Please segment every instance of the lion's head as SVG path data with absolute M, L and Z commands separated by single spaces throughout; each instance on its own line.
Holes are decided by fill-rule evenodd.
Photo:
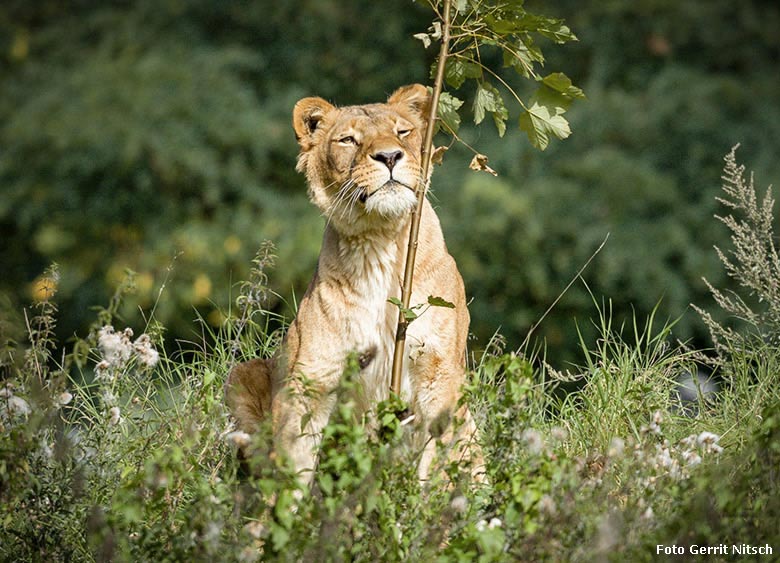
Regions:
M 398 223 L 398 219 L 409 213 L 416 203 L 416 191 L 422 182 L 421 149 L 430 98 L 429 92 L 424 86 L 418 84 L 399 88 L 385 103 L 338 108 L 321 98 L 304 98 L 296 104 L 293 114 L 293 126 L 301 149 L 297 169 L 307 176 L 310 197 L 337 230 L 345 234 L 353 234 Z

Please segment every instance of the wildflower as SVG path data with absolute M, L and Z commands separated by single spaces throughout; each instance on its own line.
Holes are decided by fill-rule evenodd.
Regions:
M 641 432 L 647 434 L 647 433 L 655 435 L 662 435 L 662 431 L 660 425 L 663 420 L 661 411 L 655 411 L 653 414 L 652 420 L 649 425 L 643 425 L 640 429 Z
M 115 395 L 109 390 L 105 390 L 101 392 L 101 399 L 104 406 L 114 406 L 117 400 Z
M 688 450 L 683 452 L 682 456 L 687 466 L 692 467 L 697 465 L 701 463 L 702 459 L 696 452 Z
M 685 438 L 680 441 L 680 445 L 687 450 L 692 450 L 696 445 L 697 441 L 697 437 L 694 433 Z
M 487 521 L 483 519 L 476 523 L 475 527 L 478 532 L 484 532 L 487 528 Z
M 500 528 L 502 525 L 502 521 L 495 517 L 489 521 L 488 526 L 489 529 Z
M 537 431 L 533 429 L 529 428 L 522 433 L 522 437 L 526 444 L 529 450 L 533 455 L 537 455 L 541 453 L 543 449 L 544 445 L 541 434 Z
M 251 441 L 251 437 L 248 433 L 241 431 L 234 431 L 229 433 L 225 437 L 225 439 L 233 443 L 237 447 L 245 447 L 250 445 Z
M 73 398 L 73 395 L 67 391 L 63 391 L 58 397 L 55 402 L 56 406 L 59 407 L 65 406 L 71 402 Z
M 118 406 L 114 406 L 109 409 L 110 419 L 110 423 L 113 425 L 118 425 L 121 420 L 121 412 Z
M 698 435 L 697 440 L 698 445 L 704 448 L 704 452 L 718 454 L 722 452 L 723 448 L 718 443 L 720 436 L 710 432 L 704 431 Z
M 672 479 L 677 480 L 685 479 L 689 476 L 683 469 L 680 465 L 678 459 L 672 459 L 671 465 L 669 469 L 669 475 Z
M 723 449 L 720 445 L 716 444 L 712 444 L 706 449 L 707 453 L 713 453 L 717 455 L 718 454 L 722 453 Z
M 16 416 L 23 416 L 25 417 L 31 414 L 31 409 L 29 405 L 25 400 L 20 397 L 12 395 L 7 398 L 7 410 L 9 414 Z
M 106 325 L 99 330 L 98 337 L 98 346 L 102 355 L 104 360 L 108 363 L 108 367 L 121 367 L 128 361 L 133 351 L 130 339 L 133 334 L 132 329 L 127 328 L 120 333 L 116 332 L 112 325 Z
M 673 460 L 670 453 L 668 447 L 658 447 L 658 452 L 656 456 L 656 465 L 661 467 L 668 468 L 673 465 Z
M 700 445 L 715 443 L 719 440 L 719 436 L 711 432 L 703 431 L 698 435 L 697 439 L 697 443 Z
M 257 539 L 261 539 L 268 536 L 268 529 L 264 524 L 259 521 L 252 521 L 243 527 L 253 538 Z
M 133 349 L 140 364 L 147 368 L 153 368 L 159 360 L 159 354 L 155 349 L 151 341 L 151 338 L 146 334 L 142 334 L 133 344 Z
M 53 459 L 53 451 L 50 445 L 46 442 L 41 442 L 39 449 L 40 454 L 46 459 Z
M 613 437 L 610 443 L 609 450 L 608 448 L 607 456 L 611 458 L 616 458 L 622 456 L 624 452 L 625 444 L 624 440 L 619 437 Z
M 252 546 L 248 546 L 241 550 L 238 556 L 238 561 L 242 563 L 254 563 L 259 559 L 260 555 L 260 551 Z
M 700 446 L 713 444 L 718 442 L 720 436 L 710 432 L 704 431 L 699 434 L 697 438 L 697 442 Z
M 568 433 L 566 429 L 561 427 L 556 426 L 552 428 L 550 434 L 553 439 L 559 442 L 562 442 L 567 439 Z
M 466 512 L 468 507 L 468 502 L 466 498 L 462 495 L 458 495 L 451 500 L 450 507 L 455 513 L 462 514 Z

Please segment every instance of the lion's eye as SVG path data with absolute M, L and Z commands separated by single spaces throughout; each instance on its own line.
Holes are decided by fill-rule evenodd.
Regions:
M 404 138 L 408 136 L 413 131 L 410 129 L 400 129 L 402 130 L 398 130 L 397 134 L 399 138 Z
M 352 136 L 346 136 L 339 138 L 337 142 L 340 144 L 345 145 L 357 145 L 357 143 L 356 139 Z

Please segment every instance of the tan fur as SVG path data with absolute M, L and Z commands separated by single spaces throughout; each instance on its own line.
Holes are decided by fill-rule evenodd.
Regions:
M 274 361 L 256 360 L 237 366 L 230 374 L 227 386 L 227 401 L 241 428 L 251 432 L 269 411 L 273 417 L 275 447 L 290 457 L 305 483 L 311 480 L 322 430 L 335 407 L 335 390 L 350 352 L 360 354 L 364 365 L 359 375 L 364 389 L 362 409 L 369 411 L 389 393 L 393 346 L 398 309 L 386 300 L 399 296 L 415 190 L 421 189 L 421 148 L 429 102 L 428 90 L 419 84 L 398 89 L 386 103 L 337 108 L 321 98 L 305 98 L 295 105 L 292 122 L 300 147 L 297 169 L 306 175 L 311 199 L 323 213 L 327 222 L 317 269 L 288 332 L 281 354 Z M 411 304 L 425 303 L 429 295 L 441 297 L 455 304 L 455 309 L 432 307 L 409 325 L 402 382 L 402 397 L 412 406 L 422 443 L 428 443 L 419 466 L 420 478 L 426 478 L 433 455 L 433 440 L 427 440 L 431 429 L 449 441 L 474 442 L 474 425 L 466 406 L 456 413 L 460 387 L 464 380 L 469 316 L 462 279 L 445 245 L 440 223 L 429 201 L 423 207 Z M 450 419 L 454 413 L 465 421 L 457 438 L 450 428 L 430 428 Z M 452 449 L 461 456 L 463 447 Z

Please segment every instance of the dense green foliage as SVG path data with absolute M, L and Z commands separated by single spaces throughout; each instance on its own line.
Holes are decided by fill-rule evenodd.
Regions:
M 314 267 L 323 222 L 305 199 L 303 179 L 294 172 L 296 148 L 289 124 L 290 107 L 300 96 L 316 94 L 344 104 L 380 100 L 400 84 L 427 81 L 434 48 L 425 49 L 412 35 L 426 31 L 431 16 L 421 4 L 323 0 L 299 2 L 139 1 L 124 3 L 7 0 L 0 8 L 0 245 L 2 269 L 0 309 L 5 320 L 30 300 L 41 272 L 52 262 L 61 263 L 59 289 L 62 312 L 57 330 L 63 339 L 84 328 L 84 309 L 106 300 L 128 268 L 136 272 L 136 293 L 127 299 L 122 313 L 130 319 L 139 305 L 148 315 L 163 284 L 169 291 L 154 313 L 174 337 L 192 339 L 193 306 L 211 323 L 218 323 L 256 248 L 264 238 L 276 242 L 279 263 L 271 283 L 286 302 L 301 294 Z M 759 174 L 780 177 L 774 152 L 780 136 L 780 99 L 775 82 L 780 10 L 773 2 L 615 2 L 555 0 L 528 7 L 567 20 L 580 42 L 545 48 L 549 69 L 564 71 L 588 95 L 567 113 L 575 134 L 539 153 L 513 125 L 500 141 L 492 125 L 474 130 L 465 114 L 459 136 L 490 158 L 499 179 L 466 170 L 472 155 L 456 143 L 434 175 L 433 190 L 450 248 L 466 279 L 477 349 L 483 346 L 498 325 L 515 348 L 609 232 L 609 242 L 583 276 L 592 291 L 612 298 L 616 318 L 646 315 L 660 301 L 659 314 L 676 318 L 707 298 L 702 276 L 717 284 L 722 278 L 710 249 L 725 238 L 724 228 L 710 222 L 722 155 L 737 141 Z M 574 315 L 587 332 L 593 304 L 584 286 L 576 283 L 538 330 L 556 361 L 575 356 Z M 707 336 L 695 314 L 686 314 L 674 329 L 680 338 Z M 506 74 L 506 80 L 525 96 L 536 88 Z M 474 91 L 467 84 L 459 94 L 472 108 Z M 500 69 L 501 59 L 484 63 Z

